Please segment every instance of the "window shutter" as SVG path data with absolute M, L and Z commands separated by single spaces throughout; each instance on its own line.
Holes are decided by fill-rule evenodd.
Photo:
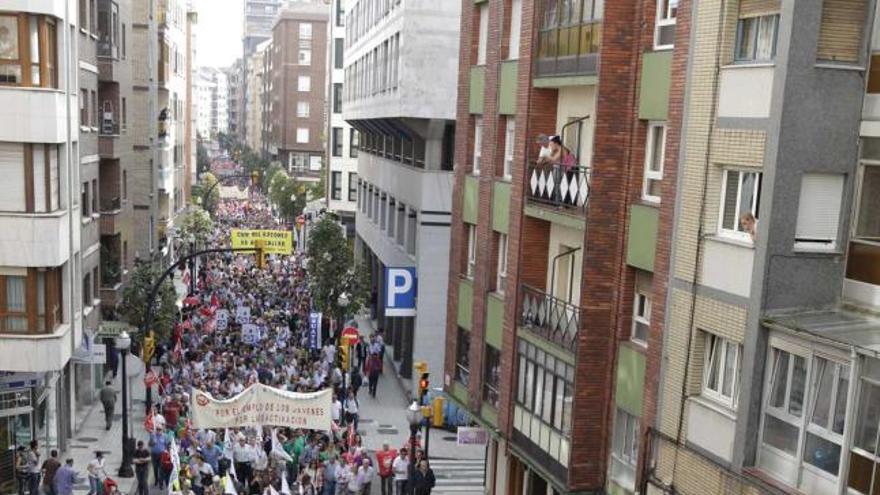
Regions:
M 823 0 L 821 24 L 818 43 L 817 56 L 818 60 L 824 60 L 855 63 L 859 61 L 859 55 L 861 51 L 866 15 L 866 0 Z
M 0 144 L 0 174 L 3 178 L 0 182 L 0 211 L 15 212 L 25 212 L 25 181 L 24 158 L 24 146 L 20 143 L 11 143 L 5 142 Z
M 780 0 L 741 0 L 739 7 L 739 17 L 751 17 L 764 15 L 777 14 L 781 11 Z
M 802 178 L 795 239 L 796 243 L 807 244 L 832 248 L 836 243 L 839 225 L 844 179 L 842 174 L 809 174 L 803 174 Z

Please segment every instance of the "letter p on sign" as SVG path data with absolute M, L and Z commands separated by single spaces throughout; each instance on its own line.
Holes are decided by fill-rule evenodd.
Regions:
M 386 316 L 415 316 L 416 312 L 416 298 L 417 284 L 415 268 L 409 267 L 386 267 L 385 274 L 385 312 Z

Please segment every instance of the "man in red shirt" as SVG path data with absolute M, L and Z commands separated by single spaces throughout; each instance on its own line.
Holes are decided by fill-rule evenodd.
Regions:
M 165 404 L 164 409 L 164 416 L 166 421 L 167 427 L 172 431 L 177 431 L 178 417 L 180 412 L 181 406 L 174 397 Z
M 380 483 L 382 495 L 392 495 L 393 491 L 393 474 L 392 467 L 394 460 L 397 456 L 397 450 L 389 448 L 389 443 L 385 441 L 381 450 L 376 451 L 376 455 L 378 470 L 381 481 Z

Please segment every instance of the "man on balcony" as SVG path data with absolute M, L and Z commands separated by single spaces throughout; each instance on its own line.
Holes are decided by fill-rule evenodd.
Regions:
M 539 153 L 537 161 L 537 165 L 542 165 L 552 163 L 550 160 L 551 154 L 550 139 L 547 135 L 542 133 L 538 135 L 535 142 L 541 147 Z

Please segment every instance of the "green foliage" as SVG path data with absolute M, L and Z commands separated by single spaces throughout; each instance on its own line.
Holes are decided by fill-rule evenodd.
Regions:
M 212 172 L 207 172 L 201 176 L 199 181 L 192 189 L 192 195 L 197 204 L 200 203 L 203 208 L 210 211 L 216 206 L 220 199 L 220 186 L 213 186 L 219 181 Z M 210 191 L 210 196 L 207 196 L 208 191 Z
M 268 188 L 268 197 L 279 210 L 282 217 L 288 219 L 300 215 L 306 203 L 307 197 L 307 191 L 305 185 L 288 176 L 283 170 L 279 170 L 271 176 L 271 182 L 267 182 Z
M 309 229 L 309 238 L 307 247 L 309 280 L 310 289 L 316 308 L 330 317 L 339 318 L 356 313 L 367 303 L 369 292 L 369 282 L 368 273 L 365 266 L 356 264 L 351 247 L 345 237 L 344 228 L 329 215 L 324 215 Z M 338 299 L 341 293 L 348 293 L 350 304 L 345 308 L 339 308 Z
M 147 304 L 147 299 L 154 283 L 161 276 L 162 271 L 150 261 L 137 260 L 132 271 L 130 282 L 123 290 L 118 312 L 122 319 L 137 328 L 141 328 L 145 323 Z M 158 336 L 163 339 L 168 338 L 175 322 L 177 313 L 176 296 L 173 284 L 169 278 L 162 283 L 156 299 L 153 303 L 153 322 L 152 326 Z
M 210 172 L 210 160 L 208 156 L 207 150 L 203 144 L 200 139 L 197 145 L 197 177 L 200 177 L 204 174 Z
M 213 221 L 207 211 L 197 206 L 190 206 L 181 218 L 179 222 L 179 228 L 180 238 L 187 241 L 192 234 L 197 245 L 202 246 L 206 245 L 209 236 L 213 230 Z

